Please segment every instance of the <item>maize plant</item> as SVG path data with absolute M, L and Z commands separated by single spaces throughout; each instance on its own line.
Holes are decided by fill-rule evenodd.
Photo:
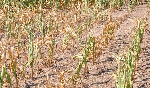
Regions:
M 33 54 L 34 50 L 33 41 L 34 38 L 33 29 L 29 23 L 28 27 L 28 31 L 29 43 L 29 56 L 30 60 L 27 62 L 29 63 L 31 68 L 32 68 L 32 76 L 31 74 L 33 80 L 33 69 L 34 59 Z
M 8 73 L 5 65 L 3 65 L 1 70 L 0 73 L 0 88 L 3 88 L 4 80 L 5 77 L 10 86 L 10 88 L 12 88 L 11 79 L 9 73 Z
M 93 61 L 94 59 L 95 53 L 94 55 L 95 51 L 95 38 L 93 39 L 90 35 L 86 43 L 85 47 L 83 46 L 82 45 L 83 51 L 83 55 L 76 55 L 72 58 L 78 58 L 78 64 L 77 71 L 76 75 L 73 75 L 70 79 L 75 86 L 76 84 L 76 80 L 81 77 L 79 77 L 80 73 L 81 70 L 84 64 L 85 67 L 84 68 L 84 75 L 85 73 L 88 69 L 87 65 L 87 61 L 90 57 L 89 56 L 93 55 Z M 79 60 L 81 57 L 82 60 L 81 61 Z
M 138 23 L 137 27 L 137 31 L 132 43 L 131 47 L 129 48 L 128 49 L 126 57 L 124 54 L 123 57 L 119 57 L 115 55 L 115 57 L 117 57 L 118 64 L 118 68 L 117 75 L 114 75 L 116 82 L 116 87 L 119 88 L 133 88 L 133 80 L 137 63 L 138 59 L 141 49 L 140 45 L 141 45 L 142 40 L 144 31 L 146 26 L 147 26 L 147 24 L 145 20 L 139 20 Z M 120 63 L 123 62 L 123 64 Z

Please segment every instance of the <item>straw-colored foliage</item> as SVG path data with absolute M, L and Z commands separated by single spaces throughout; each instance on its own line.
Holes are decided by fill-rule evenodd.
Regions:
M 20 78 L 25 81 L 29 78 L 25 77 L 28 75 L 33 79 L 38 72 L 41 67 L 48 68 L 55 64 L 56 64 L 56 59 L 54 55 L 59 52 L 63 53 L 66 50 L 70 50 L 70 47 L 77 45 L 78 53 L 80 54 L 71 57 L 78 59 L 78 63 L 77 70 L 72 70 L 72 76 L 68 79 L 65 78 L 65 73 L 69 73 L 71 71 L 65 71 L 59 72 L 58 70 L 54 69 L 53 73 L 56 73 L 59 77 L 59 85 L 57 86 L 52 84 L 47 74 L 47 83 L 46 88 L 65 88 L 65 85 L 68 84 L 75 88 L 78 82 L 80 82 L 81 77 L 80 75 L 82 69 L 84 65 L 84 75 L 88 70 L 87 60 L 92 62 L 94 66 L 97 57 L 101 54 L 105 47 L 109 45 L 114 36 L 115 31 L 119 28 L 120 24 L 124 21 L 124 18 L 120 18 L 120 21 L 113 21 L 111 15 L 114 10 L 124 5 L 128 5 L 132 9 L 139 4 L 139 0 L 0 0 L 0 33 L 3 35 L 0 38 L 0 88 L 3 88 L 4 83 L 5 84 L 10 87 L 15 88 L 19 87 L 19 80 Z M 128 56 L 124 57 L 126 60 L 130 60 L 129 55 L 134 57 L 133 64 L 136 64 L 140 51 L 140 45 L 145 26 L 143 21 L 139 21 L 137 29 L 138 31 L 136 37 L 134 38 L 133 45 L 128 52 Z M 104 27 L 100 36 L 96 37 L 91 34 L 92 30 L 91 29 L 95 26 L 101 22 L 107 20 L 107 22 Z M 128 80 L 124 82 L 124 86 L 133 86 Z M 123 69 L 119 69 L 120 72 L 118 73 L 117 77 L 121 77 L 123 73 Z M 116 80 L 118 88 L 124 88 L 118 86 L 121 86 L 122 81 L 118 81 Z M 87 35 L 90 35 L 86 39 L 86 43 L 82 43 L 85 41 L 81 39 Z M 134 70 L 133 70 L 130 79 L 131 80 L 133 76 Z M 125 70 L 130 70 L 128 65 Z M 29 71 L 29 73 L 26 72 L 27 68 Z M 135 69 L 135 65 L 131 68 Z M 127 61 L 127 64 L 131 62 Z M 43 63 L 42 67 L 40 63 Z M 16 82 L 12 82 L 13 79 Z M 59 37 L 60 35 L 60 41 Z M 136 52 L 136 58 L 135 56 Z

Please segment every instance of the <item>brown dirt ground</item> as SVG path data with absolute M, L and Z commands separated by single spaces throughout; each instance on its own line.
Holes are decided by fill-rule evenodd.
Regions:
M 143 5 L 136 6 L 134 10 L 130 12 L 126 6 L 122 7 L 117 10 L 115 10 L 112 14 L 113 21 L 117 21 L 120 17 L 126 19 L 120 25 L 120 29 L 116 30 L 114 35 L 114 39 L 110 41 L 110 43 L 105 49 L 100 56 L 98 56 L 94 65 L 89 61 L 88 60 L 88 65 L 89 73 L 88 71 L 84 77 L 82 73 L 81 75 L 81 82 L 77 84 L 77 88 L 114 88 L 115 86 L 115 81 L 112 74 L 116 73 L 117 67 L 117 61 L 113 56 L 111 53 L 116 53 L 114 54 L 120 55 L 122 51 L 125 51 L 131 43 L 132 39 L 132 35 L 135 31 L 135 26 L 131 20 L 128 19 L 130 19 L 135 20 L 139 18 L 147 17 L 148 21 L 149 24 L 150 24 L 150 10 L 147 6 L 147 4 L 143 4 Z M 79 50 L 75 48 L 78 46 L 74 46 L 69 49 L 71 50 L 65 50 L 63 53 L 59 51 L 54 54 L 54 56 L 56 59 L 56 64 L 53 64 L 50 68 L 42 67 L 44 65 L 41 65 L 40 69 L 38 72 L 38 74 L 34 74 L 34 80 L 30 80 L 32 79 L 27 75 L 26 77 L 28 78 L 25 83 L 22 79 L 23 78 L 19 78 L 19 88 L 37 88 L 38 84 L 41 88 L 46 88 L 47 78 L 48 77 L 51 84 L 55 85 L 59 85 L 60 84 L 59 79 L 59 75 L 53 72 L 57 69 L 59 72 L 66 71 L 71 71 L 76 72 L 78 59 L 77 61 L 77 59 L 70 58 L 73 56 L 77 54 Z M 148 25 L 145 31 L 143 41 L 141 47 L 142 45 L 142 51 L 138 62 L 138 66 L 135 75 L 134 85 L 133 88 L 150 88 L 150 26 Z M 105 24 L 101 23 L 95 27 L 91 30 L 96 37 L 100 36 L 102 29 L 104 25 Z M 65 72 L 64 78 L 67 79 L 71 77 L 71 73 Z M 71 84 L 66 84 L 66 88 L 73 88 L 69 85 Z M 27 67 L 26 73 L 30 75 L 29 73 L 30 69 L 28 68 Z M 37 72 L 37 69 L 34 70 Z M 60 37 L 62 36 L 58 36 L 56 37 Z M 44 50 L 44 45 L 43 48 Z

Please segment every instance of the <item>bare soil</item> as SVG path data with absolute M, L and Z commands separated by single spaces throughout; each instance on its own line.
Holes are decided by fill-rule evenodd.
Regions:
M 140 18 L 147 17 L 148 23 L 149 24 L 146 28 L 145 32 L 144 33 L 143 41 L 141 45 L 142 49 L 138 63 L 134 79 L 134 83 L 133 88 L 150 88 L 150 10 L 147 6 L 147 4 L 143 4 L 143 5 L 136 6 L 133 11 L 129 11 L 128 7 L 124 6 L 113 12 L 111 16 L 113 21 L 119 21 L 120 18 L 123 18 L 124 20 L 120 25 L 120 27 L 115 32 L 113 40 L 111 40 L 109 45 L 105 47 L 101 55 L 97 57 L 94 66 L 89 60 L 88 63 L 88 70 L 89 70 L 85 75 L 81 74 L 83 73 L 83 68 L 80 75 L 82 80 L 78 82 L 76 87 L 79 88 L 114 88 L 115 86 L 115 81 L 112 74 L 116 74 L 117 68 L 117 61 L 112 54 L 113 53 L 117 55 L 121 55 L 123 50 L 125 52 L 131 43 L 133 38 L 132 36 L 135 31 L 136 30 L 135 25 L 130 19 L 134 20 L 135 21 Z M 39 84 L 39 88 L 46 88 L 47 82 L 47 77 L 52 85 L 60 85 L 60 75 L 59 75 L 54 71 L 57 70 L 60 72 L 64 72 L 64 78 L 66 83 L 68 82 L 67 81 L 71 75 L 71 71 L 73 71 L 73 75 L 76 72 L 78 63 L 78 59 L 75 59 L 71 57 L 78 54 L 80 50 L 78 49 L 76 45 L 67 50 L 55 52 L 54 57 L 55 59 L 56 57 L 55 63 L 50 68 L 44 67 L 42 61 L 40 63 L 39 71 L 36 69 L 34 69 L 35 73 L 37 73 L 38 74 L 34 74 L 34 79 L 32 80 L 30 76 L 26 76 L 27 80 L 25 81 L 24 82 L 20 76 L 19 81 L 19 88 L 37 88 Z M 90 29 L 96 37 L 100 36 L 102 30 L 104 26 L 105 22 L 101 22 L 101 23 L 92 29 Z M 26 73 L 30 75 L 31 68 L 26 68 Z M 69 83 L 64 86 L 67 88 L 74 88 Z M 60 41 L 61 36 L 58 35 L 57 37 L 59 42 L 62 42 Z M 43 46 L 43 50 L 42 52 L 44 53 L 45 46 Z M 85 39 L 84 37 L 83 40 Z

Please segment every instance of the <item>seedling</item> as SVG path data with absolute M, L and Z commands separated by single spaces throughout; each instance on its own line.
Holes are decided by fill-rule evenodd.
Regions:
M 129 48 L 128 49 L 126 57 L 124 54 L 122 57 L 118 57 L 117 55 L 113 55 L 117 58 L 118 64 L 118 70 L 117 75 L 114 75 L 116 82 L 116 87 L 119 88 L 132 88 L 133 86 L 133 81 L 136 67 L 138 59 L 139 59 L 139 55 L 141 50 L 141 47 L 140 47 L 143 36 L 144 31 L 146 26 L 147 25 L 145 20 L 139 20 L 138 22 L 137 31 L 132 43 L 131 47 Z M 123 64 L 120 63 L 123 62 Z
M 29 57 L 31 59 L 27 62 L 29 63 L 31 68 L 32 68 L 32 73 L 31 76 L 33 80 L 33 73 L 34 75 L 33 69 L 34 59 L 33 54 L 34 50 L 33 41 L 34 38 L 33 29 L 30 23 L 27 27 L 28 34 L 29 40 Z

